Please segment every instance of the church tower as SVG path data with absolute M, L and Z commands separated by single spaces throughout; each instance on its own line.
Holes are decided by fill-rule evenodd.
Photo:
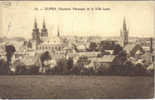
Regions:
M 35 18 L 34 25 L 34 26 L 32 34 L 32 40 L 39 40 L 40 38 L 39 28 L 37 26 L 37 22 Z
M 57 30 L 57 36 L 60 37 L 60 32 L 58 27 Z
M 129 33 L 126 25 L 126 21 L 124 17 L 123 24 L 123 28 L 124 29 L 120 30 L 121 44 L 122 48 L 123 47 L 127 44 L 128 44 L 128 33 Z
M 43 20 L 43 25 L 41 31 L 41 38 L 45 38 L 43 37 L 47 38 L 48 36 L 48 31 L 46 27 L 45 20 Z
M 36 50 L 37 47 L 40 42 L 40 35 L 39 28 L 37 26 L 37 22 L 35 17 L 33 32 L 32 33 L 32 40 L 31 41 L 32 45 L 32 49 Z

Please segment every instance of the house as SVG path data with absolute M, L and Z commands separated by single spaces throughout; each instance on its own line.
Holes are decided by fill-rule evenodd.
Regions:
M 99 47 L 100 45 L 100 49 L 109 50 L 113 50 L 116 44 L 116 41 L 110 40 L 103 40 L 102 42 L 101 40 Z
M 68 46 L 67 44 L 63 49 L 65 51 L 67 52 L 65 53 L 75 53 L 76 52 L 76 48 L 75 44 L 69 43 L 68 42 Z
M 83 56 L 90 58 L 93 58 L 98 56 L 100 53 L 101 52 L 94 51 L 92 52 L 78 52 L 77 51 L 76 56 L 80 57 Z
M 40 59 L 39 55 L 35 55 L 37 56 L 24 56 L 21 60 L 22 63 L 27 66 L 36 65 L 38 65 L 39 67 L 40 63 Z
M 72 57 L 73 59 L 74 64 L 76 64 L 79 59 L 79 58 L 84 57 L 89 58 L 87 59 L 92 58 L 97 58 L 100 53 L 100 52 L 95 51 L 93 52 L 78 52 L 70 54 L 68 54 L 66 58 Z
M 112 66 L 110 65 L 113 65 L 116 58 L 116 56 L 114 55 L 104 55 L 103 57 L 95 58 L 89 58 L 89 59 L 92 63 L 93 61 L 94 67 L 98 67 L 103 66 L 108 67 L 108 68 Z M 92 66 L 92 65 L 91 64 L 91 66 Z
M 114 52 L 114 50 L 105 50 L 105 52 L 109 53 L 111 56 Z
M 144 53 L 145 52 L 143 48 L 138 44 L 128 44 L 122 49 L 125 51 L 127 51 L 125 52 L 129 55 L 127 56 L 131 56 L 135 57 Z
M 85 45 L 81 44 L 79 45 L 76 46 L 76 47 L 79 52 L 84 52 L 88 49 L 87 48 Z

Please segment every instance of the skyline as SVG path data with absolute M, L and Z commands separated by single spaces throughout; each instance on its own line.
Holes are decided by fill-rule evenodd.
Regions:
M 76 3 L 72 1 L 61 2 L 57 1 L 51 2 L 45 1 L 47 2 L 41 2 L 37 4 L 31 1 L 27 2 L 20 2 L 16 1 L 18 2 L 12 2 L 12 5 L 8 7 L 0 7 L 0 12 L 2 16 L 0 16 L 1 24 L 0 22 L 0 27 L 1 31 L 0 32 L 1 36 L 14 37 L 22 37 L 31 38 L 34 21 L 35 17 L 37 20 L 38 27 L 41 31 L 43 20 L 44 18 L 45 20 L 46 26 L 48 30 L 49 36 L 50 37 L 54 36 L 57 34 L 57 30 L 59 27 L 60 35 L 75 36 L 120 36 L 120 31 L 123 27 L 123 21 L 124 17 L 125 17 L 128 30 L 129 30 L 129 36 L 138 37 L 153 37 L 155 32 L 155 23 L 154 19 L 155 15 L 154 13 L 155 9 L 153 0 L 149 2 L 143 1 L 144 2 L 126 1 L 121 1 L 122 3 L 121 4 L 113 1 L 106 2 L 104 1 L 94 2 L 92 1 L 88 3 L 89 2 L 76 2 Z M 109 8 L 110 10 L 93 11 L 73 10 L 35 10 L 33 9 L 37 8 L 41 9 L 45 7 L 62 8 L 89 8 L 87 7 L 94 8 Z

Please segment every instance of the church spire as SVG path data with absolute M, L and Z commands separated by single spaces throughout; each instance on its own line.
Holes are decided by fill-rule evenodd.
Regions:
M 123 25 L 123 30 L 126 30 L 127 32 L 126 22 L 126 18 L 124 16 Z
M 44 37 L 48 37 L 48 29 L 47 31 L 46 26 L 45 19 L 43 19 L 43 22 L 41 32 L 41 37 L 43 38 Z
M 35 16 L 34 23 L 34 28 L 37 28 L 37 21 Z
M 59 38 L 60 35 L 59 26 L 57 29 L 57 35 Z
M 32 34 L 32 38 L 33 40 L 37 40 L 38 41 L 40 37 L 39 28 L 37 26 L 37 21 L 35 17 L 34 22 L 34 26 Z
M 121 43 L 123 48 L 127 43 L 128 45 L 128 32 L 126 22 L 126 20 L 124 16 L 123 23 L 123 28 L 120 33 L 121 35 L 121 40 L 122 42 Z
M 43 28 L 46 28 L 45 19 L 43 19 Z

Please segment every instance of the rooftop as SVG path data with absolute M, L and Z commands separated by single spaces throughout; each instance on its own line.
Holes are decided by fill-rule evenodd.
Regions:
M 103 57 L 97 58 L 90 58 L 88 59 L 94 62 L 113 62 L 113 60 L 117 57 L 114 55 L 104 55 Z

